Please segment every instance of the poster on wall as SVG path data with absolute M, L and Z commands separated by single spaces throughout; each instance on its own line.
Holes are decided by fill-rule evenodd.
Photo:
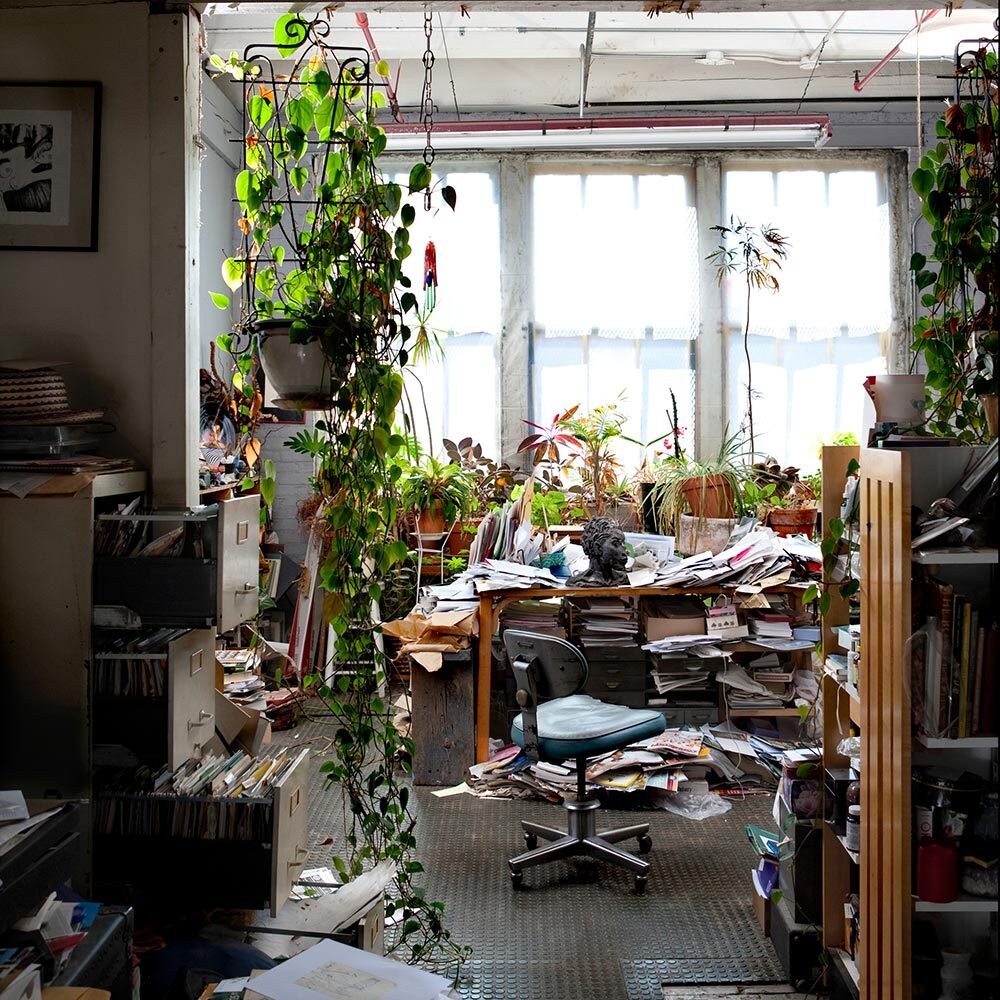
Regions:
M 37 83 L 25 84 L 0 82 L 0 250 L 97 250 L 101 84 L 97 83 Z

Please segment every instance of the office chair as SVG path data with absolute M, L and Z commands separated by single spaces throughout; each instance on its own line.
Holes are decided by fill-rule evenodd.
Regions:
M 605 703 L 580 693 L 588 677 L 587 661 L 579 649 L 563 639 L 509 628 L 504 634 L 504 643 L 517 683 L 517 701 L 522 710 L 512 725 L 512 738 L 532 760 L 576 760 L 577 797 L 563 801 L 568 814 L 568 829 L 564 831 L 528 821 L 521 821 L 528 850 L 508 861 L 513 888 L 520 888 L 525 869 L 572 856 L 587 855 L 633 872 L 636 893 L 644 893 L 647 883 L 650 863 L 614 845 L 636 836 L 640 853 L 647 853 L 652 847 L 648 822 L 604 832 L 596 830 L 596 814 L 601 802 L 586 792 L 587 758 L 623 748 L 634 742 L 661 733 L 666 727 L 662 713 L 652 710 L 633 709 Z M 550 842 L 537 848 L 538 838 Z

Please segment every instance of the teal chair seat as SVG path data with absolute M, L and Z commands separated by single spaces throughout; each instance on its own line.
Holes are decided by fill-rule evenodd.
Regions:
M 548 760 L 556 760 L 596 756 L 664 732 L 665 726 L 663 713 L 654 710 L 634 709 L 602 702 L 584 694 L 575 694 L 538 704 L 537 711 L 538 743 L 541 756 Z M 512 740 L 523 748 L 525 741 L 522 725 L 522 717 L 519 713 L 512 725 Z

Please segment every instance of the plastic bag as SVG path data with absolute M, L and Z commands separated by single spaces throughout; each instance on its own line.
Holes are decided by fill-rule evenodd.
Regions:
M 662 802 L 662 808 L 685 818 L 695 820 L 703 820 L 710 817 L 722 815 L 729 811 L 732 807 L 732 802 L 713 792 L 706 792 L 689 791 L 682 788 Z

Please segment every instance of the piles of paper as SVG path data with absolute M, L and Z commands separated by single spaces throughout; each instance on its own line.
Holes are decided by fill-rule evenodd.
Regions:
M 632 652 L 639 653 L 637 639 L 639 630 L 638 613 L 634 600 L 630 598 L 599 598 L 579 597 L 567 601 L 571 639 L 579 644 L 585 652 L 610 647 L 620 648 L 624 656 Z
M 559 638 L 566 638 L 566 630 L 562 622 L 562 608 L 560 600 L 534 600 L 512 601 L 504 606 L 500 619 L 501 633 L 508 628 L 524 630 Z

